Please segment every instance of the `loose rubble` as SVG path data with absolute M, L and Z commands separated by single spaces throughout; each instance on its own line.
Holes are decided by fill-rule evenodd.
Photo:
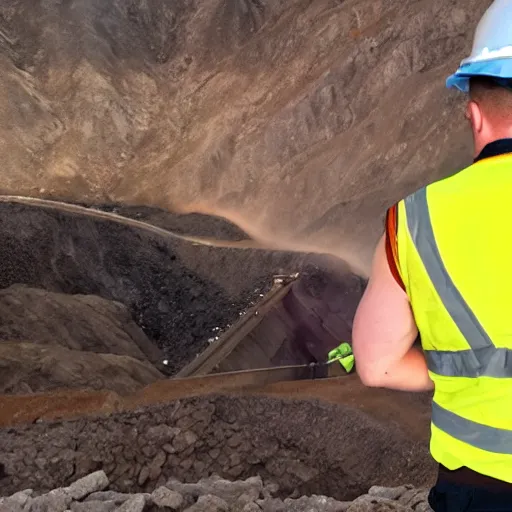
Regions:
M 70 486 L 52 490 L 46 494 L 36 496 L 33 490 L 28 489 L 0 499 L 0 512 L 210 512 L 427 512 L 431 511 L 427 501 L 428 491 L 415 489 L 411 486 L 403 486 L 396 488 L 372 487 L 367 494 L 351 502 L 342 502 L 323 496 L 304 496 L 297 499 L 287 498 L 283 499 L 279 498 L 279 487 L 274 483 L 265 484 L 259 476 L 232 482 L 215 475 L 201 480 L 196 484 L 184 483 L 172 478 L 164 485 L 157 488 L 151 493 L 127 494 L 107 490 L 110 484 L 106 474 L 102 471 L 98 471 L 74 482 Z

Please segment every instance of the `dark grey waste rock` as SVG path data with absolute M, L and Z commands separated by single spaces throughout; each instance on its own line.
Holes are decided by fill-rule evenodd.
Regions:
M 150 470 L 149 467 L 145 466 L 146 467 L 143 467 L 139 475 L 138 479 L 138 483 L 140 486 L 144 485 L 149 478 L 150 474 Z
M 247 503 L 242 510 L 242 512 L 261 512 L 262 510 L 256 503 L 252 502 L 253 503 Z
M 244 498 L 243 494 L 242 497 L 234 503 L 230 503 L 230 512 L 250 512 L 251 510 L 255 510 L 261 512 L 261 508 L 253 501 L 249 501 Z
M 399 487 L 391 488 L 376 486 L 374 486 L 369 490 L 368 495 L 393 500 L 397 500 L 408 491 L 412 489 L 413 486 L 405 485 Z
M 149 480 L 157 480 L 162 473 L 162 469 L 167 459 L 167 455 L 164 451 L 160 450 L 153 459 L 151 463 L 148 468 L 149 470 Z
M 276 483 L 269 483 L 264 486 L 264 487 L 262 491 L 263 498 L 266 499 L 272 499 L 279 491 L 279 485 Z
M 279 499 L 265 499 L 263 500 L 259 500 L 256 502 L 257 504 L 263 512 L 285 512 L 285 506 L 283 501 Z
M 84 501 L 114 501 L 118 506 L 122 504 L 133 496 L 131 494 L 115 492 L 116 491 L 101 491 L 90 494 Z M 149 494 L 144 494 L 147 501 L 151 495 Z
M 411 508 L 401 504 L 396 501 L 369 495 L 364 495 L 353 502 L 347 510 L 347 512 L 413 512 Z
M 151 496 L 152 502 L 156 505 L 160 507 L 166 507 L 172 510 L 178 510 L 182 505 L 184 500 L 181 494 L 175 491 L 169 489 L 165 487 L 160 487 L 154 491 Z
M 11 501 L 9 498 L 5 498 L 0 500 L 0 512 L 22 512 L 24 511 L 24 507 L 19 504 L 19 503 L 15 501 Z
M 104 471 L 98 471 L 78 480 L 65 489 L 66 493 L 75 500 L 81 500 L 92 493 L 103 490 L 108 487 L 109 481 L 107 476 Z
M 412 509 L 416 512 L 420 512 L 421 509 L 425 509 L 425 506 L 428 506 L 427 511 L 431 510 L 428 504 L 428 498 L 429 490 L 420 490 L 411 488 L 401 495 L 398 501 L 401 504 Z
M 179 428 L 172 427 L 167 425 L 159 425 L 148 428 L 144 435 L 144 437 L 150 441 L 156 443 L 160 445 L 171 442 L 181 431 Z
M 414 510 L 414 512 L 433 512 L 430 506 L 427 501 L 418 505 Z
M 220 498 L 216 496 L 212 495 L 205 495 L 199 497 L 198 501 L 193 505 L 185 510 L 185 512 L 229 512 L 230 507 L 227 502 Z
M 85 502 L 75 502 L 71 504 L 70 508 L 71 512 L 111 512 L 115 511 L 118 505 L 113 501 L 107 501 L 92 500 Z
M 15 512 L 22 511 L 26 504 L 30 501 L 31 497 L 33 491 L 31 490 L 24 491 L 18 492 L 14 494 L 8 498 L 0 498 L 0 512 Z
M 179 453 L 185 450 L 196 443 L 198 440 L 198 436 L 194 432 L 190 431 L 186 431 L 182 432 L 179 432 L 174 438 L 172 445 L 178 454 Z
M 25 506 L 24 510 L 28 512 L 64 512 L 68 510 L 73 499 L 65 489 L 56 489 L 44 495 L 34 498 Z
M 109 485 L 108 479 L 103 471 L 99 471 L 73 483 L 69 487 L 56 489 L 42 496 L 33 497 L 33 491 L 29 489 L 0 499 L 0 512 L 152 512 L 161 511 L 192 512 L 432 512 L 428 504 L 428 489 L 416 489 L 409 485 L 392 488 L 373 486 L 368 493 L 352 502 L 341 502 L 328 497 L 315 495 L 308 497 L 299 495 L 283 500 L 271 497 L 279 491 L 279 487 L 275 484 L 270 483 L 264 486 L 261 477 L 253 477 L 243 481 L 232 482 L 215 475 L 201 480 L 194 484 L 185 484 L 173 479 L 168 482 L 167 487 L 161 486 L 151 493 L 132 494 L 101 490 Z M 164 435 L 164 430 L 160 429 L 157 433 Z
M 237 504 L 244 505 L 249 503 L 253 503 L 259 497 L 259 493 L 257 496 L 255 492 L 251 492 L 249 493 L 245 493 L 239 496 L 237 500 Z
M 122 505 L 116 509 L 116 512 L 143 512 L 146 505 L 146 498 L 142 495 L 134 495 Z
M 233 482 L 220 478 L 217 475 L 209 478 L 200 480 L 197 484 L 184 484 L 176 480 L 172 479 L 166 484 L 168 488 L 175 491 L 184 496 L 190 496 L 194 498 L 210 494 L 221 498 L 229 503 L 234 503 L 244 494 L 246 501 L 255 500 L 259 498 L 263 491 L 263 483 L 261 477 L 252 477 L 244 481 L 239 481 Z
M 16 503 L 22 506 L 25 506 L 26 504 L 30 499 L 34 491 L 30 490 L 25 490 L 27 491 L 21 491 L 16 493 L 9 497 L 9 499 L 12 503 Z
M 428 504 L 428 497 L 429 491 L 424 489 L 415 489 L 410 485 L 399 486 L 401 487 L 392 488 L 380 487 L 376 486 L 371 488 L 368 495 L 360 497 L 357 501 L 361 503 L 364 502 L 371 502 L 372 498 L 396 501 L 395 502 L 400 506 L 404 507 L 409 510 L 413 510 L 416 512 L 431 512 L 431 508 Z
M 298 460 L 287 460 L 286 463 L 286 472 L 297 477 L 303 482 L 308 482 L 312 480 L 318 476 L 319 470 L 311 467 Z
M 322 496 L 314 496 L 310 497 L 304 497 L 297 499 L 287 499 L 283 501 L 278 499 L 266 500 L 261 500 L 257 502 L 263 512 L 346 512 L 351 504 L 349 503 L 339 502 L 333 499 Z
M 290 512 L 311 512 L 316 509 L 320 512 L 345 512 L 348 508 L 347 504 L 335 500 L 324 496 L 314 496 L 310 497 L 303 497 L 295 500 L 287 499 L 284 502 Z

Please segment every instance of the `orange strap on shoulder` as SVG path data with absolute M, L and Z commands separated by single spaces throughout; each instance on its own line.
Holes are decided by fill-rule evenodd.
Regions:
M 398 269 L 398 257 L 397 234 L 397 204 L 388 209 L 386 217 L 386 253 L 389 267 L 392 274 L 399 286 L 405 291 L 405 287 Z

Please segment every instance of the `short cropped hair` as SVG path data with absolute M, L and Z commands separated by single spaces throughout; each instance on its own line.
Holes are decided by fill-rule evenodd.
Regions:
M 512 120 L 512 80 L 497 80 L 491 77 L 476 77 L 470 79 L 470 99 L 477 102 L 486 113 L 497 121 Z

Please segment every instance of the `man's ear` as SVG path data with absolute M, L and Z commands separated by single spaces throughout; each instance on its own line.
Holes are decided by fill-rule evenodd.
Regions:
M 469 119 L 475 134 L 478 134 L 482 132 L 484 123 L 483 114 L 480 105 L 474 101 L 471 100 L 468 104 L 467 111 Z

